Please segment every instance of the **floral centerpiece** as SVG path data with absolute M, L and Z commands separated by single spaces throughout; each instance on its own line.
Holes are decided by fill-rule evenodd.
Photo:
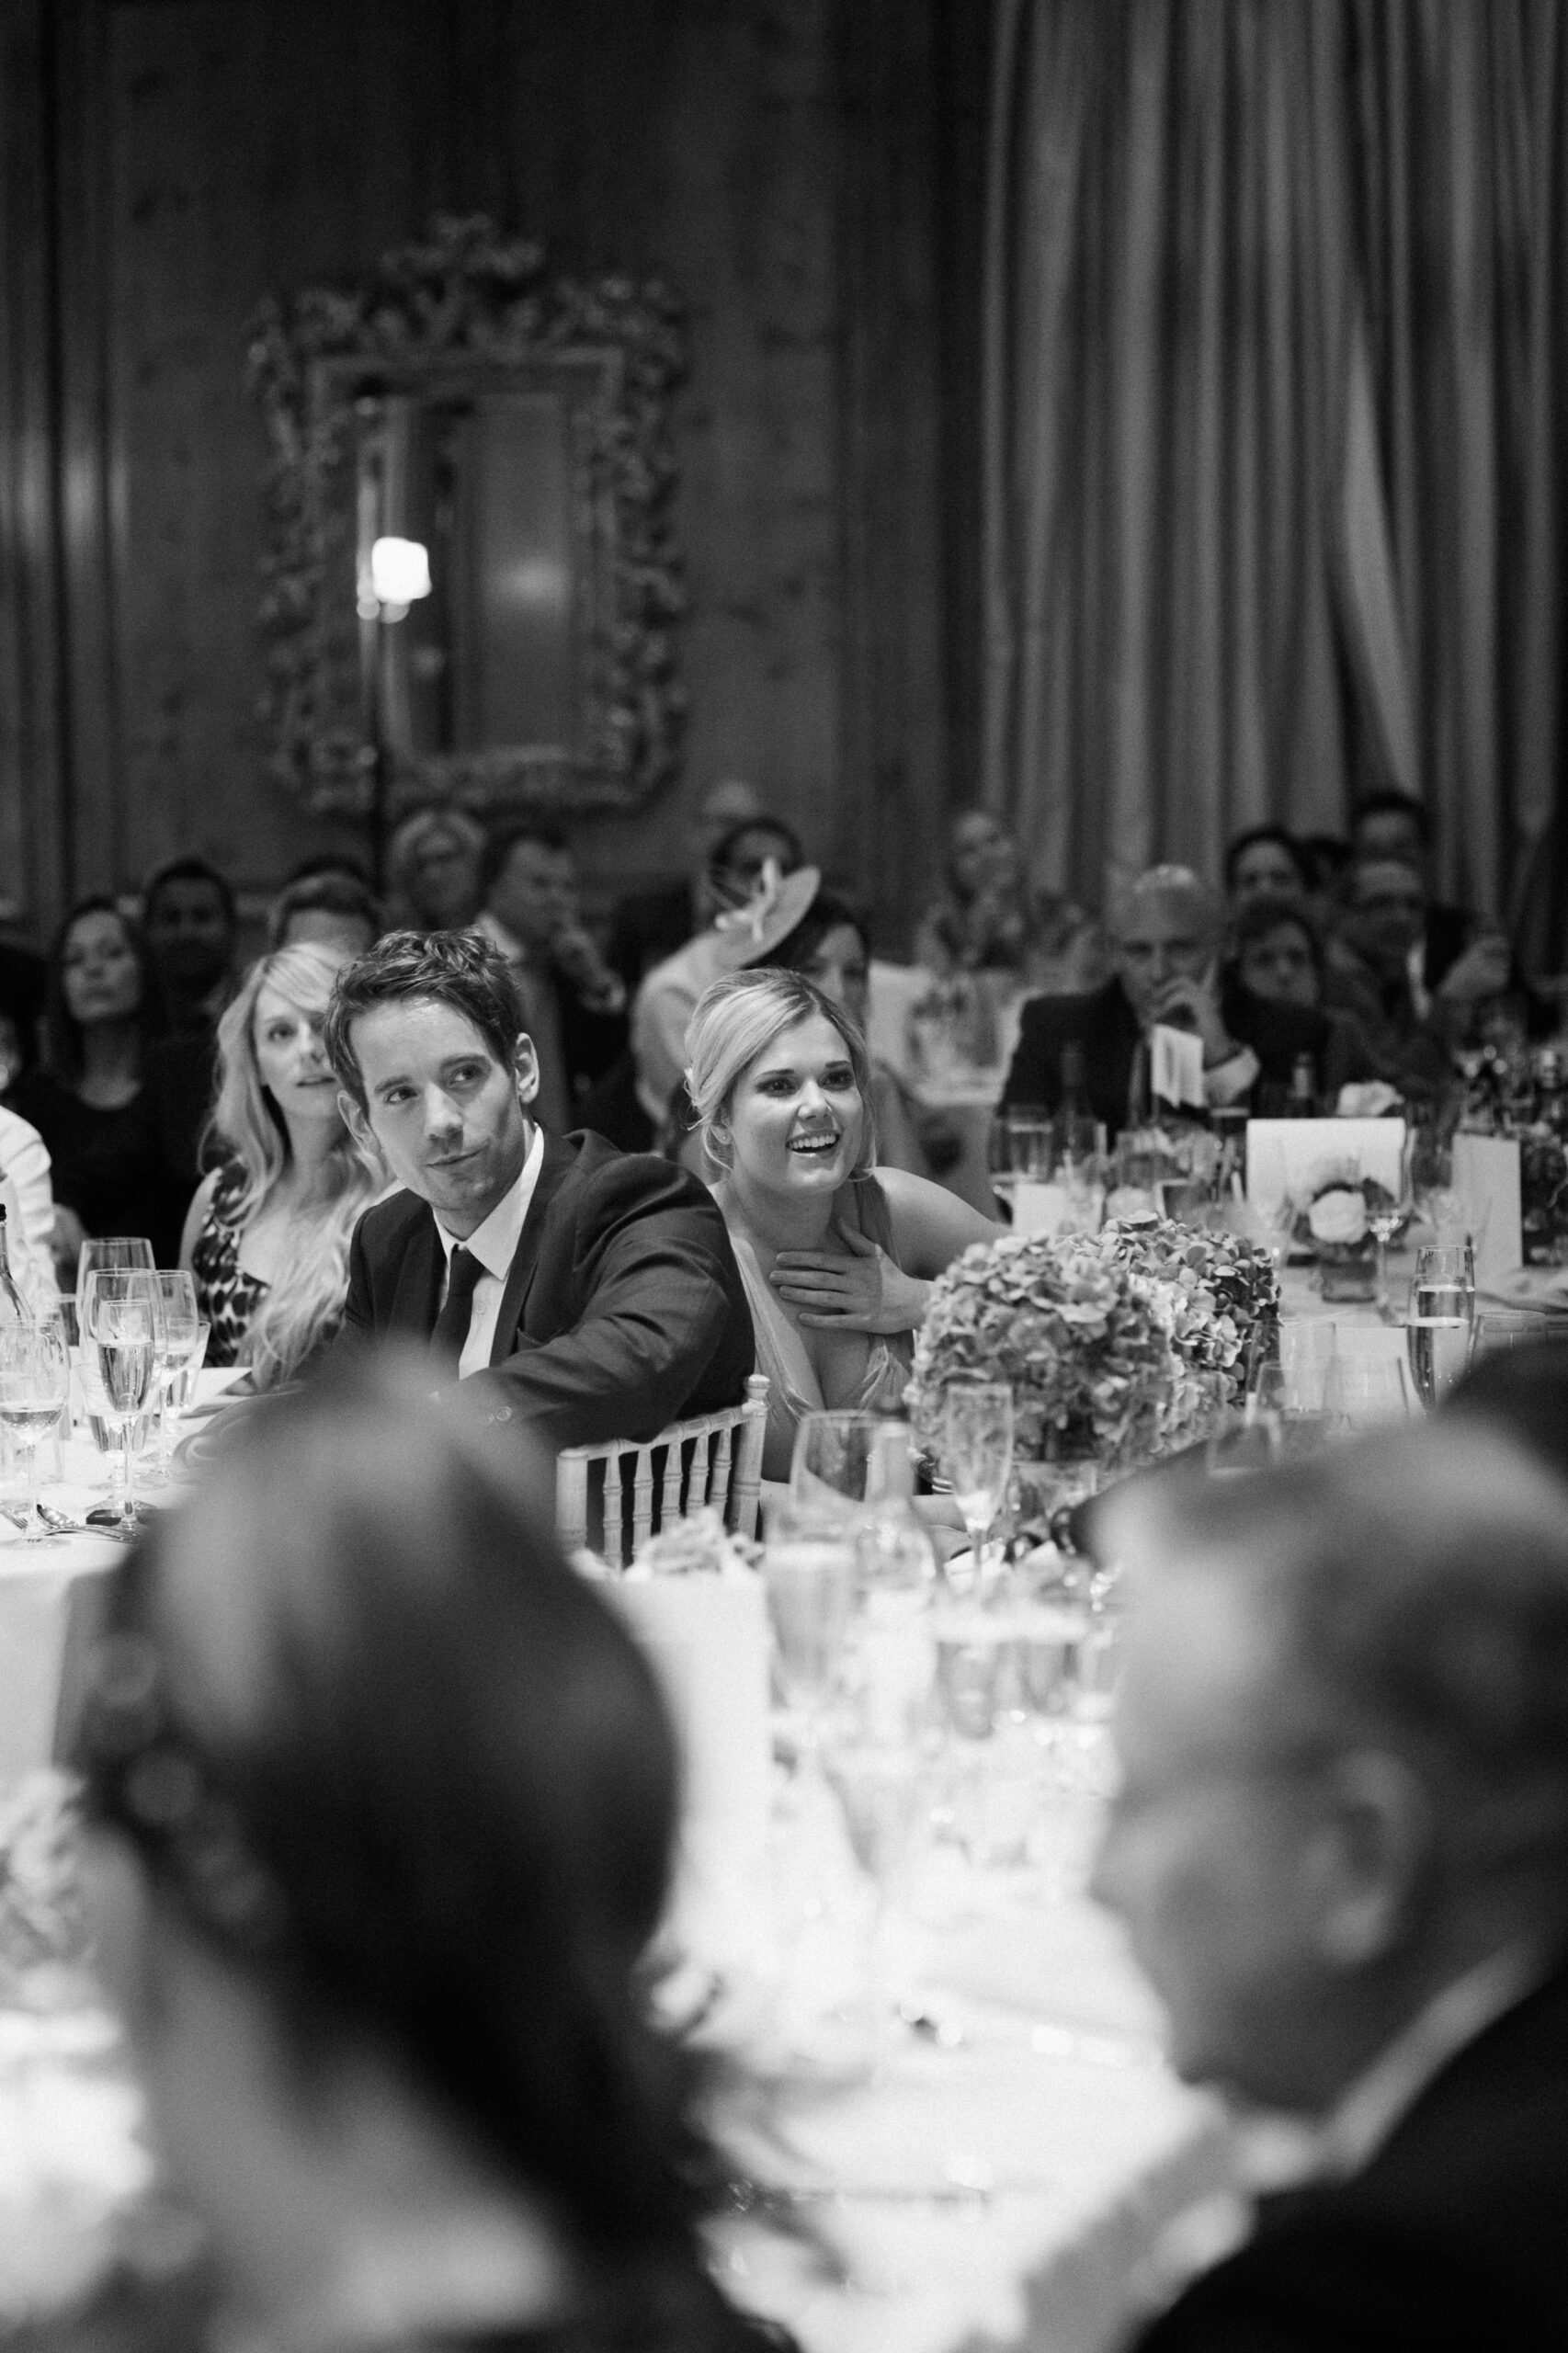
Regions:
M 1094 1458 L 1102 1469 L 1153 1458 L 1189 1440 L 1213 1403 L 1211 1376 L 1220 1376 L 1232 1398 L 1243 1393 L 1249 1343 L 1278 1313 L 1278 1285 L 1267 1251 L 1235 1235 L 1192 1231 L 1164 1221 L 1110 1222 L 1097 1234 L 1013 1237 L 970 1247 L 935 1284 L 915 1356 L 909 1400 L 916 1431 L 934 1450 L 939 1448 L 944 1392 L 956 1378 L 1005 1380 L 1014 1391 L 1016 1455 L 1023 1461 Z

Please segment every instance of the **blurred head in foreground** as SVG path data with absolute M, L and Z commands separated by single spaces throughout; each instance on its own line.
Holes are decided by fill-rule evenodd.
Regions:
M 1109 1518 L 1108 1547 L 1126 1563 L 1131 1598 L 1116 1735 L 1122 1777 L 1096 1870 L 1096 1892 L 1127 1924 L 1135 1951 L 1168 2010 L 1173 2058 L 1180 2073 L 1265 2106 L 1323 2113 L 1443 1990 L 1505 1952 L 1521 1956 L 1527 1984 L 1548 1972 L 1568 1946 L 1568 1488 L 1499 1430 L 1445 1417 L 1442 1424 L 1357 1445 L 1302 1466 L 1236 1480 L 1143 1483 Z
M 617 1617 L 557 1551 L 550 1481 L 518 1444 L 430 1402 L 424 1363 L 327 1374 L 309 1392 L 260 1408 L 186 1506 L 158 1520 L 120 1563 L 77 1740 L 91 1826 L 89 1881 L 105 1976 L 125 2012 L 166 2160 L 206 2220 L 235 2299 L 287 2342 L 405 2341 L 666 2309 L 683 2341 L 721 2344 L 742 2330 L 699 2269 L 695 2241 L 704 2152 L 687 2122 L 686 2077 L 645 2011 L 642 1961 L 665 1902 L 677 1800 L 673 1737 L 648 1668 Z

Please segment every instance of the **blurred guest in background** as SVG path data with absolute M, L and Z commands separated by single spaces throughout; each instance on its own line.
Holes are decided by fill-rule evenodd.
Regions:
M 176 858 L 154 874 L 144 889 L 143 919 L 168 1031 L 148 1049 L 148 1069 L 164 1159 L 188 1188 L 201 1176 L 200 1148 L 216 1084 L 217 1021 L 235 986 L 236 904 L 226 877 L 199 857 Z
M 1280 2122 L 1251 2143 L 1256 2206 L 1209 2217 L 1207 2264 L 1138 2340 L 1142 2353 L 1240 2348 L 1550 2348 L 1568 2342 L 1568 2287 L 1560 2222 L 1568 2199 L 1568 1488 L 1498 1431 L 1449 1415 L 1277 1474 L 1130 1486 L 1108 1531 L 1130 1586 L 1115 1731 L 1120 1775 L 1094 1878 L 1164 2003 L 1176 2070 Z
M 1221 965 L 1222 914 L 1211 892 L 1189 868 L 1165 865 L 1150 869 L 1125 892 L 1111 921 L 1113 977 L 1094 994 L 1037 997 L 1024 1006 L 1019 1038 L 1006 1084 L 1003 1104 L 1055 1108 L 1061 1095 L 1062 1049 L 1070 1041 L 1081 1047 L 1088 1107 L 1112 1141 L 1124 1126 L 1146 1120 L 1151 1105 L 1149 1034 L 1157 1023 L 1195 1031 L 1202 1041 L 1204 1096 L 1210 1106 L 1244 1103 L 1260 1080 L 1288 1087 L 1298 1056 L 1312 1052 L 1324 1027 L 1319 1016 L 1289 1004 L 1270 1003 L 1225 986 Z
M 1426 808 L 1414 797 L 1392 788 L 1370 793 L 1358 800 L 1352 817 L 1350 839 L 1353 864 L 1392 861 L 1414 870 L 1422 880 L 1424 906 L 1423 929 L 1410 954 L 1411 977 L 1415 989 L 1434 990 L 1474 939 L 1477 926 L 1464 908 L 1434 901 L 1431 895 L 1432 824 Z
M 523 1448 L 454 1406 L 433 1414 L 423 1366 L 398 1381 L 381 1369 L 325 1382 L 256 1415 L 184 1509 L 161 1517 L 116 1572 L 76 1740 L 88 1819 L 88 1900 L 100 1964 L 128 2028 L 162 2161 L 211 2236 L 233 2339 L 302 2349 L 437 2347 L 470 2353 L 738 2353 L 778 2339 L 735 2313 L 714 2285 L 699 2227 L 723 2174 L 697 2121 L 692 2063 L 653 2021 L 645 1957 L 669 1889 L 680 1783 L 676 1745 L 652 1672 L 619 1617 L 559 1554 L 549 1472 Z
M 1388 1077 L 1430 1093 L 1440 1091 L 1451 1077 L 1453 1048 L 1469 1037 L 1483 1009 L 1506 995 L 1510 985 L 1510 953 L 1506 941 L 1493 935 L 1477 940 L 1449 965 L 1440 983 L 1430 990 L 1415 976 L 1426 930 L 1426 892 L 1421 870 L 1401 858 L 1357 857 L 1346 876 L 1344 907 L 1328 946 L 1324 986 L 1324 1004 L 1354 1017 Z
M 481 870 L 485 903 L 474 926 L 511 964 L 524 1007 L 524 1027 L 533 1042 L 540 1076 L 533 1116 L 551 1133 L 562 1134 L 576 1124 L 580 1101 L 624 1051 L 628 1038 L 625 986 L 605 961 L 582 920 L 575 861 L 563 833 L 544 820 L 526 818 L 502 827 L 491 837 Z
M 759 957 L 794 927 L 821 880 L 813 868 L 810 888 L 781 892 L 781 885 L 802 870 L 801 847 L 792 829 L 780 819 L 765 815 L 741 823 L 720 839 L 709 865 L 706 891 L 714 914 L 706 929 L 645 975 L 633 1002 L 631 1041 L 637 1102 L 646 1121 L 649 1140 L 662 1135 L 685 1070 L 687 1026 L 699 997 L 713 979 Z
M 232 886 L 217 869 L 199 857 L 187 856 L 170 861 L 150 877 L 143 892 L 142 926 L 160 984 L 163 1013 L 173 1029 L 211 1033 L 233 989 L 238 913 Z
M 366 1215 L 353 1241 L 344 1351 L 402 1334 L 428 1347 L 437 1377 L 479 1380 L 496 1420 L 519 1417 L 551 1448 L 616 1438 L 643 1440 L 682 1416 L 739 1404 L 753 1363 L 752 1335 L 733 1253 L 712 1199 L 692 1176 L 648 1155 L 622 1155 L 595 1133 L 548 1134 L 532 1117 L 539 1071 L 511 968 L 475 931 L 390 935 L 337 979 L 326 1034 L 348 1119 L 369 1152 L 377 1150 L 403 1189 Z
M 786 1480 L 801 1417 L 825 1406 L 900 1413 L 917 1328 L 934 1279 L 971 1243 L 994 1241 L 1001 1230 L 943 1188 L 879 1162 L 869 1059 L 862 1034 L 847 1014 L 797 972 L 749 968 L 715 982 L 702 996 L 690 1022 L 688 1083 L 708 1157 L 720 1173 L 713 1190 L 733 1243 L 756 1332 L 758 1369 L 770 1381 L 764 1474 Z
M 687 831 L 692 868 L 688 875 L 657 889 L 628 895 L 617 906 L 609 937 L 608 960 L 632 993 L 647 971 L 678 950 L 709 923 L 716 910 L 710 893 L 709 870 L 719 844 L 736 827 L 764 815 L 761 801 L 754 787 L 739 778 L 727 778 L 713 785 L 699 802 Z
M 195 1275 L 199 1310 L 210 1327 L 206 1360 L 216 1367 L 244 1363 L 258 1389 L 290 1381 L 318 1355 L 338 1329 L 347 1286 L 350 1236 L 361 1212 L 385 1186 L 377 1163 L 354 1141 L 339 1109 L 337 1084 L 323 1043 L 323 1026 L 340 957 L 316 943 L 276 949 L 255 962 L 219 1026 L 219 1091 L 211 1122 L 211 1150 L 219 1164 L 198 1190 L 186 1222 L 179 1260 Z
M 423 810 L 406 819 L 392 835 L 387 864 L 401 919 L 420 931 L 463 927 L 474 921 L 483 903 L 479 871 L 485 847 L 484 828 L 462 809 L 446 806 Z
M 169 1165 L 161 1139 L 149 1035 L 156 1029 L 155 982 L 137 930 L 110 899 L 97 896 L 80 903 L 65 919 L 49 950 L 43 1065 L 17 1083 L 9 1098 L 13 1108 L 38 1129 L 50 1151 L 55 1207 L 54 1252 L 62 1279 L 73 1285 L 79 1246 L 85 1235 L 139 1234 L 152 1239 L 159 1265 L 172 1265 L 191 1183 Z
M 1262 1004 L 1297 1007 L 1317 1015 L 1312 1039 L 1300 1049 L 1312 1056 L 1314 1097 L 1335 1099 L 1343 1086 L 1387 1075 L 1352 1016 L 1323 1008 L 1324 947 L 1314 919 L 1302 898 L 1260 891 L 1244 892 L 1233 908 L 1230 923 L 1230 982 L 1233 999 L 1242 993 Z M 1281 1107 L 1269 1101 L 1271 1084 L 1261 1077 L 1255 1091 L 1255 1108 L 1266 1117 Z
M 1265 823 L 1242 832 L 1232 840 L 1225 854 L 1225 885 L 1227 897 L 1233 906 L 1254 893 L 1304 894 L 1311 886 L 1307 866 L 1291 835 L 1282 826 Z
M 915 960 L 937 975 L 992 973 L 1032 991 L 1068 992 L 1090 987 L 1104 969 L 1096 926 L 1067 898 L 1038 890 L 1030 883 L 1017 840 L 990 813 L 976 810 L 961 814 L 951 829 L 944 894 L 925 912 L 916 933 Z
M 285 886 L 272 904 L 267 921 L 268 949 L 312 943 L 329 948 L 348 961 L 366 951 L 384 927 L 381 908 L 367 883 L 342 870 L 329 870 L 297 878 Z
M 0 1086 L 0 1095 L 22 1069 L 31 1069 L 38 1058 L 46 976 L 44 960 L 28 950 L 0 941 L 0 1028 L 6 1029 L 11 1044 L 6 1057 L 10 1074 Z

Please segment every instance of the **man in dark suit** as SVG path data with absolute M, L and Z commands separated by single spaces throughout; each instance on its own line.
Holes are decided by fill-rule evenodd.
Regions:
M 347 1123 L 407 1188 L 366 1212 L 354 1233 L 342 1346 L 349 1348 L 392 1333 L 427 1338 L 446 1377 L 479 1377 L 492 1383 L 498 1419 L 517 1412 L 551 1448 L 617 1438 L 644 1440 L 677 1418 L 740 1403 L 755 1358 L 749 1312 L 723 1221 L 706 1189 L 685 1173 L 650 1156 L 620 1154 L 594 1134 L 548 1135 L 532 1116 L 539 1066 L 506 961 L 474 933 L 390 934 L 339 975 L 325 1029 Z
M 1148 1038 L 1156 1023 L 1198 1032 L 1203 1042 L 1205 1103 L 1211 1107 L 1250 1103 L 1260 1079 L 1277 1091 L 1289 1087 L 1298 1056 L 1322 1057 L 1329 1025 L 1314 1009 L 1268 1003 L 1219 975 L 1222 913 L 1215 897 L 1192 870 L 1167 864 L 1149 870 L 1125 892 L 1111 919 L 1113 975 L 1100 989 L 1087 994 L 1038 996 L 1025 1004 L 1017 1043 L 1004 1090 L 1003 1106 L 1056 1108 L 1062 1092 L 1062 1049 L 1070 1042 L 1079 1047 L 1089 1108 L 1112 1142 L 1124 1125 L 1141 1123 L 1150 1113 Z
M 1096 1892 L 1119 1914 L 1168 2014 L 1171 2057 L 1183 2076 L 1216 2086 L 1249 2112 L 1252 2204 L 1234 2201 L 1226 2246 L 1210 2212 L 1204 2270 L 1176 2273 L 1177 2245 L 1198 2247 L 1196 2230 L 1172 2234 L 1161 2310 L 1138 2340 L 1140 2353 L 1439 2353 L 1492 2346 L 1528 2353 L 1568 2345 L 1568 1492 L 1559 1476 L 1494 1425 L 1454 1415 L 1249 1480 L 1138 1482 L 1109 1515 L 1130 1595 L 1115 1733 L 1122 1776 L 1095 1871 Z

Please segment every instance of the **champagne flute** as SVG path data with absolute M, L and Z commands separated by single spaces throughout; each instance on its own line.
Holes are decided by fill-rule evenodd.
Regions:
M 98 1268 L 88 1274 L 83 1324 L 84 1347 L 93 1348 L 105 1419 L 120 1433 L 123 1461 L 123 1488 L 120 1530 L 127 1535 L 134 1530 L 138 1512 L 134 1498 L 133 1426 L 144 1409 L 154 1382 L 157 1308 L 151 1270 L 136 1268 Z
M 153 1245 L 147 1237 L 104 1236 L 85 1238 L 79 1249 L 75 1299 L 78 1339 L 85 1341 L 84 1319 L 88 1276 L 100 1269 L 144 1270 L 151 1273 L 156 1265 Z
M 1469 1241 L 1431 1245 L 1418 1249 L 1406 1329 L 1410 1368 L 1416 1392 L 1428 1411 L 1434 1410 L 1469 1364 L 1471 1348 L 1475 1306 L 1473 1256 Z
M 1378 1188 L 1378 1197 L 1368 1205 L 1368 1222 L 1376 1243 L 1375 1305 L 1386 1319 L 1390 1306 L 1387 1259 L 1389 1247 L 1407 1224 L 1414 1211 L 1414 1194 L 1411 1177 L 1414 1150 L 1414 1139 L 1408 1137 L 1401 1154 L 1397 1189 L 1391 1195 Z
M 173 1391 L 196 1350 L 200 1328 L 194 1278 L 187 1270 L 155 1270 L 152 1278 L 154 1300 L 155 1344 L 154 1373 L 158 1392 L 157 1481 L 165 1485 L 170 1481 L 172 1450 L 171 1407 Z
M 22 1534 L 28 1542 L 49 1540 L 54 1534 L 40 1516 L 38 1449 L 40 1442 L 57 1423 L 69 1393 L 70 1360 L 62 1323 L 57 1314 L 28 1324 L 0 1329 L 0 1423 L 11 1431 L 27 1456 L 28 1483 L 27 1522 Z
M 775 1671 L 781 1694 L 801 1721 L 802 1754 L 815 1754 L 824 1714 L 841 1666 L 855 1597 L 856 1553 L 854 1530 L 844 1520 L 784 1506 L 771 1508 L 763 1558 L 763 1574 L 774 1641 Z
M 910 1868 L 927 1812 L 928 1794 L 917 1757 L 902 1743 L 858 1740 L 835 1741 L 824 1752 L 825 1773 L 838 1801 L 855 1859 L 869 1883 L 873 1901 L 866 1944 L 866 1980 L 874 2036 L 879 2042 L 903 2025 L 902 2007 L 889 1970 L 886 1935 L 894 1891 Z
M 949 1387 L 944 1401 L 942 1454 L 944 1470 L 971 1540 L 971 1574 L 965 1583 L 979 1584 L 984 1570 L 984 1542 L 1004 1502 L 1012 1461 L 1014 1438 L 1014 1411 L 1011 1387 L 1003 1381 L 958 1381 Z

